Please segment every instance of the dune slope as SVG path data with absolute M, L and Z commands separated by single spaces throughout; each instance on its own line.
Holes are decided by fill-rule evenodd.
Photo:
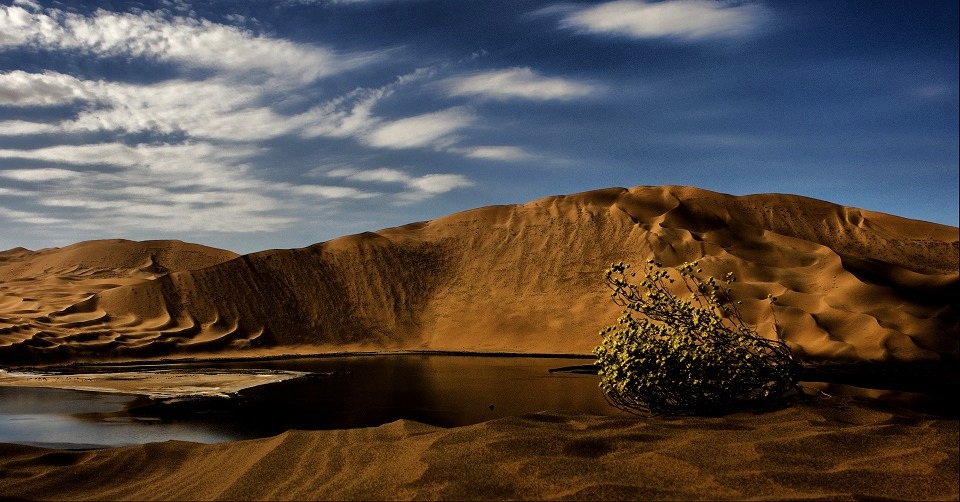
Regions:
M 111 335 L 89 330 L 85 327 L 108 323 L 115 325 L 124 318 L 135 319 L 135 315 L 116 313 L 114 317 L 104 313 L 78 321 L 62 316 L 54 320 L 58 312 L 89 299 L 95 294 L 106 290 L 148 282 L 172 272 L 202 268 L 227 261 L 239 256 L 232 252 L 178 241 L 155 241 L 135 242 L 124 240 L 100 240 L 84 242 L 65 247 L 32 251 L 20 248 L 0 252 L 0 357 L 10 363 L 68 359 L 78 352 L 97 352 L 102 346 L 100 339 Z
M 609 189 L 541 199 L 527 204 L 480 208 L 421 223 L 341 238 L 302 249 L 263 251 L 202 268 L 194 267 L 130 284 L 120 284 L 0 332 L 0 360 L 7 362 L 72 358 L 144 357 L 264 347 L 308 347 L 317 352 L 360 350 L 434 350 L 589 354 L 598 341 L 597 330 L 615 320 L 619 312 L 600 280 L 610 262 L 624 261 L 639 264 L 651 257 L 669 266 L 698 258 L 706 272 L 718 276 L 732 270 L 738 277 L 733 294 L 743 300 L 744 317 L 766 336 L 775 336 L 774 319 L 795 352 L 811 359 L 858 360 L 958 360 L 958 321 L 958 229 L 789 195 L 730 196 L 689 187 L 637 187 Z M 24 259 L 14 249 L 0 257 L 8 267 Z M 11 300 L 0 300 L 0 316 L 8 320 Z M 765 299 L 768 293 L 779 297 L 772 308 Z

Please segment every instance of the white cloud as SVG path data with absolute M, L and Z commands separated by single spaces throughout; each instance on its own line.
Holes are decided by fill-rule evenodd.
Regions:
M 471 125 L 475 118 L 470 112 L 462 108 L 451 108 L 444 110 L 401 119 L 379 125 L 362 138 L 363 142 L 370 146 L 395 149 L 428 147 L 441 148 L 447 147 L 455 141 L 454 132 Z
M 339 168 L 327 172 L 326 176 L 341 178 L 359 182 L 396 183 L 404 185 L 408 190 L 398 194 L 398 198 L 403 201 L 420 200 L 457 189 L 472 186 L 473 182 L 464 176 L 456 174 L 429 174 L 421 176 L 414 176 L 404 171 L 390 168 L 383 168 L 366 170 L 351 168 Z
M 309 137 L 359 138 L 381 124 L 382 120 L 373 115 L 372 107 L 395 92 L 396 87 L 421 79 L 430 74 L 429 70 L 417 70 L 379 88 L 359 88 L 296 115 L 281 115 L 263 104 L 269 91 L 260 86 L 233 82 L 220 78 L 195 81 L 177 79 L 146 85 L 84 80 L 53 72 L 34 74 L 15 72 L 0 75 L 0 104 L 58 104 L 81 99 L 88 105 L 73 118 L 53 123 L 44 123 L 16 120 L 0 121 L 0 134 L 9 136 L 106 131 L 129 133 L 148 132 L 160 134 L 182 134 L 194 139 L 239 142 L 259 141 L 291 134 Z M 36 91 L 38 83 L 51 89 L 46 92 Z
M 12 188 L 0 187 L 0 196 L 25 197 L 35 197 L 37 194 L 37 192 L 31 191 L 14 189 Z
M 473 158 L 504 161 L 515 161 L 528 160 L 536 157 L 517 146 L 481 146 L 475 147 L 457 149 L 456 151 L 468 157 Z
M 11 138 L 34 136 L 28 143 L 47 142 L 42 148 L 0 148 L 0 180 L 22 185 L 0 188 L 0 195 L 17 198 L 17 208 L 0 211 L 0 220 L 59 226 L 69 230 L 156 232 L 273 232 L 318 211 L 390 193 L 404 200 L 421 200 L 471 183 L 464 176 L 439 174 L 416 177 L 399 170 L 380 169 L 351 171 L 350 183 L 380 183 L 375 188 L 309 183 L 258 173 L 256 162 L 269 146 L 268 140 L 285 136 L 345 138 L 376 148 L 445 148 L 456 140 L 455 133 L 475 120 L 465 108 L 454 108 L 389 122 L 376 115 L 375 107 L 402 86 L 433 76 L 433 69 L 418 69 L 378 88 L 358 88 L 298 114 L 295 95 L 314 95 L 316 80 L 370 62 L 375 55 L 343 55 L 322 47 L 260 36 L 236 27 L 157 12 L 115 13 L 100 10 L 88 16 L 38 6 L 25 0 L 13 6 L 0 6 L 0 51 L 21 48 L 80 53 L 85 58 L 113 57 L 138 58 L 140 63 L 167 62 L 178 76 L 148 83 L 90 80 L 50 70 L 31 73 L 22 69 L 0 72 L 0 105 L 22 115 L 0 121 L 0 136 Z M 34 111 L 17 108 L 57 107 L 69 116 L 42 121 Z M 150 138 L 146 144 L 126 144 L 121 138 Z M 99 143 L 80 144 L 87 138 L 101 138 Z M 13 165 L 10 160 L 28 161 L 28 165 Z
M 53 105 L 81 99 L 86 106 L 74 118 L 53 123 L 14 121 L 0 122 L 0 134 L 20 135 L 108 131 L 129 133 L 150 132 L 162 134 L 181 133 L 193 138 L 244 141 L 267 139 L 285 134 L 300 126 L 299 121 L 279 115 L 267 107 L 256 104 L 263 98 L 264 89 L 260 86 L 233 83 L 217 78 L 201 81 L 171 80 L 149 85 L 138 85 L 99 81 L 87 81 L 57 73 L 29 74 L 22 71 L 0 74 L 0 104 L 25 105 Z
M 256 150 L 246 146 L 226 150 L 210 143 L 143 145 L 131 146 L 112 143 L 88 145 L 65 145 L 29 150 L 0 150 L 0 159 L 18 159 L 84 167 L 80 170 L 51 167 L 0 170 L 0 177 L 25 182 L 44 182 L 34 194 L 34 204 L 49 209 L 51 216 L 44 224 L 58 224 L 68 219 L 59 217 L 59 211 L 69 218 L 71 229 L 115 228 L 121 230 L 180 232 L 270 232 L 291 224 L 299 218 L 282 214 L 297 208 L 315 208 L 327 201 L 370 198 L 378 194 L 349 187 L 327 186 L 270 181 L 258 178 L 244 161 Z M 8 211 L 0 216 L 22 222 L 37 222 L 37 213 L 13 213 Z
M 21 5 L 26 7 L 31 10 L 41 10 L 40 4 L 32 0 L 14 0 L 13 3 L 15 5 Z
M 597 90 L 597 86 L 558 77 L 545 77 L 526 67 L 484 72 L 466 76 L 448 78 L 441 82 L 448 94 L 455 96 L 473 95 L 494 99 L 504 99 L 517 98 L 535 100 L 566 100 L 589 95 Z
M 342 57 L 323 47 L 300 45 L 284 40 L 259 36 L 236 27 L 183 17 L 171 17 L 159 12 L 117 13 L 100 10 L 90 17 L 55 9 L 32 12 L 17 6 L 0 6 L 0 45 L 27 45 L 53 49 L 75 49 L 98 55 L 124 55 L 154 58 L 191 67 L 211 68 L 229 71 L 237 75 L 257 75 L 278 81 L 308 82 L 368 62 L 372 56 Z
M 326 199 L 365 199 L 375 197 L 380 194 L 373 192 L 367 192 L 350 187 L 333 186 L 311 185 L 278 184 L 275 188 L 280 188 L 290 193 L 307 196 L 320 197 Z
M 68 222 L 64 219 L 51 217 L 40 214 L 6 208 L 7 207 L 0 206 L 0 216 L 9 220 L 34 225 L 40 225 L 63 224 Z
M 298 121 L 305 124 L 302 133 L 305 137 L 325 136 L 330 137 L 350 137 L 359 135 L 374 126 L 379 120 L 372 115 L 372 109 L 374 105 L 392 93 L 392 89 L 386 87 L 377 89 L 357 89 L 345 95 L 315 107 L 298 117 Z
M 622 35 L 635 38 L 649 38 L 670 37 L 692 40 L 709 38 L 736 37 L 750 33 L 757 28 L 765 16 L 763 8 L 755 4 L 730 4 L 708 0 L 668 0 L 660 2 L 650 2 L 639 0 L 617 0 L 571 12 L 563 20 L 564 25 L 589 32 Z
M 471 186 L 473 183 L 464 176 L 456 174 L 430 174 L 420 177 L 414 178 L 408 182 L 408 185 L 426 194 L 434 194 L 445 193 L 455 189 Z
M 0 177 L 11 179 L 19 181 L 36 182 L 59 180 L 68 180 L 78 178 L 84 174 L 80 172 L 71 170 L 55 168 L 40 168 L 36 169 L 22 169 L 0 170 Z
M 321 136 L 339 138 L 350 137 L 361 138 L 382 125 L 383 120 L 372 113 L 375 105 L 394 94 L 397 88 L 433 76 L 435 72 L 432 68 L 419 68 L 412 72 L 398 77 L 393 82 L 378 88 L 359 88 L 315 107 L 293 119 L 302 126 L 301 136 L 310 137 Z
M 18 120 L 10 120 L 6 121 L 0 121 L 0 136 L 16 136 L 51 133 L 60 131 L 61 129 L 55 125 L 46 123 Z
M 46 72 L 38 74 L 15 70 L 8 72 L 0 72 L 0 105 L 15 106 L 43 106 L 58 105 L 91 98 L 80 79 L 67 75 L 53 72 Z

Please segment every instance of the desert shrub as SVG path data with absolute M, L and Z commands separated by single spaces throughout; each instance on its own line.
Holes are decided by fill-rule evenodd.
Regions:
M 702 280 L 697 262 L 681 264 L 673 275 L 658 263 L 649 259 L 642 279 L 635 285 L 630 279 L 636 276 L 625 263 L 614 264 L 606 271 L 605 280 L 614 302 L 626 308 L 616 324 L 601 330 L 602 343 L 595 349 L 601 388 L 610 403 L 632 413 L 681 415 L 702 414 L 721 414 L 753 406 L 774 404 L 797 385 L 797 370 L 790 349 L 783 341 L 764 338 L 744 323 L 736 302 L 731 300 L 729 284 L 736 280 L 731 273 L 719 284 L 713 276 Z M 681 281 L 690 294 L 684 298 L 672 293 L 669 285 Z

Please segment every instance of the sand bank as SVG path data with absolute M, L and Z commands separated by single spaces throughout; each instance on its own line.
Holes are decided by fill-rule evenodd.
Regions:
M 283 381 L 308 375 L 303 372 L 272 370 L 178 370 L 171 369 L 85 373 L 55 373 L 36 371 L 9 371 L 0 369 L 0 386 L 41 387 L 100 392 L 142 395 L 157 400 L 179 398 L 214 397 L 227 397 L 244 389 Z
M 544 413 L 501 419 L 464 427 L 443 429 L 403 420 L 375 428 L 326 431 L 291 431 L 272 438 L 211 445 L 171 442 L 93 451 L 63 451 L 16 445 L 0 445 L 0 492 L 8 497 L 59 500 L 132 500 L 445 499 L 738 500 L 815 499 L 848 500 L 875 498 L 906 500 L 958 500 L 958 421 L 868 408 L 849 400 L 822 398 L 764 414 L 743 413 L 717 418 L 668 418 L 604 417 Z

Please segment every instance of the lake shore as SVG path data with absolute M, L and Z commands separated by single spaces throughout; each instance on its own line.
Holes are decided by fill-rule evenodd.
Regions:
M 792 398 L 789 407 L 765 412 L 744 412 L 721 417 L 667 417 L 601 416 L 550 411 L 496 419 L 462 427 L 441 428 L 405 419 L 375 427 L 331 430 L 291 430 L 272 437 L 214 444 L 176 441 L 91 450 L 68 450 L 0 443 L 0 493 L 13 498 L 54 500 L 381 499 L 683 499 L 855 499 L 876 497 L 897 500 L 957 500 L 958 422 L 956 414 L 939 415 L 919 412 L 895 405 L 902 392 L 860 389 L 859 393 L 836 394 L 842 384 L 824 384 L 808 396 Z M 157 399 L 172 398 L 171 392 L 207 392 L 231 384 L 239 390 L 297 373 L 185 368 L 153 360 L 87 366 L 94 371 L 79 373 L 83 365 L 68 366 L 75 373 L 49 374 L 34 383 L 58 388 L 92 387 L 98 378 L 102 390 L 146 395 L 151 388 Z
M 630 416 L 605 417 L 545 412 L 446 429 L 403 420 L 372 428 L 322 431 L 291 431 L 269 438 L 207 445 L 174 441 L 100 450 L 72 451 L 0 444 L 0 492 L 11 498 L 58 500 L 162 500 L 453 499 L 731 499 L 831 499 L 956 500 L 958 496 L 958 421 L 907 412 L 869 408 L 846 398 L 820 398 L 766 413 L 739 413 L 723 417 L 641 418 Z

